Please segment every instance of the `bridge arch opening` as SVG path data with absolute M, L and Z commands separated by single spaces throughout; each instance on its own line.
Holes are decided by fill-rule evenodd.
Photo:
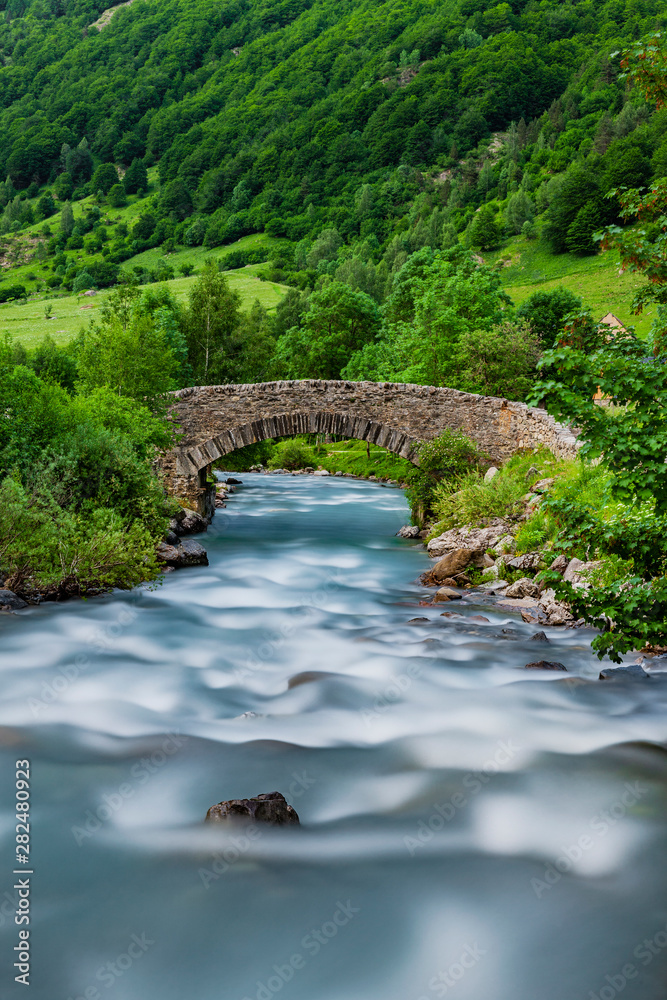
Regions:
M 398 429 L 370 419 L 325 411 L 310 411 L 283 414 L 260 418 L 228 429 L 198 446 L 177 450 L 177 471 L 182 476 L 200 476 L 202 471 L 225 455 L 240 448 L 266 440 L 309 434 L 329 434 L 344 438 L 361 440 L 377 445 L 417 465 L 417 449 L 419 441 Z

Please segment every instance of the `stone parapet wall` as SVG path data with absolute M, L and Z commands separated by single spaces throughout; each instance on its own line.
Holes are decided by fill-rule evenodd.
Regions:
M 369 441 L 413 461 L 418 442 L 433 438 L 447 428 L 464 432 L 484 449 L 496 463 L 522 448 L 549 447 L 557 457 L 575 457 L 579 445 L 569 428 L 559 424 L 544 411 L 496 397 L 486 397 L 446 388 L 404 384 L 338 381 L 301 380 L 242 385 L 207 386 L 182 389 L 173 394 L 172 418 L 183 428 L 177 448 L 163 458 L 163 469 L 175 496 L 192 496 L 198 487 L 196 480 L 199 470 L 237 448 L 269 438 L 309 433 L 328 433 Z

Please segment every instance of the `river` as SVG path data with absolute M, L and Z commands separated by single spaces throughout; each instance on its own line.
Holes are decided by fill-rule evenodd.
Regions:
M 28 996 L 35 1000 L 269 1000 L 279 994 L 290 1000 L 608 1000 L 664 1000 L 667 990 L 667 826 L 666 795 L 667 681 L 663 675 L 646 680 L 600 682 L 587 631 L 547 629 L 550 645 L 530 640 L 535 629 L 480 596 L 437 607 L 416 606 L 424 591 L 417 581 L 429 562 L 421 545 L 394 537 L 408 515 L 401 490 L 349 479 L 242 474 L 243 483 L 203 537 L 211 565 L 169 574 L 160 587 L 0 616 L 3 882 L 1 916 L 3 997 Z M 14 772 L 16 759 L 31 761 L 31 986 L 14 984 Z M 220 800 L 282 791 L 301 816 L 301 828 L 229 830 L 201 823 L 209 807 Z M 525 672 L 524 663 L 543 658 L 564 662 L 569 674 Z

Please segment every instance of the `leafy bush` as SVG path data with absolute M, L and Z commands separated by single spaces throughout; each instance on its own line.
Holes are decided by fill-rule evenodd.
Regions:
M 536 368 L 540 354 L 538 338 L 526 324 L 505 322 L 486 330 L 472 330 L 464 332 L 455 348 L 456 376 L 448 380 L 449 384 L 464 391 L 502 397 L 512 400 L 523 400 L 536 381 Z
M 62 508 L 49 496 L 33 494 L 10 476 L 0 482 L 0 505 L 3 515 L 0 525 L 0 561 L 7 576 L 6 587 L 24 593 L 40 592 L 43 596 L 60 598 L 103 591 L 114 587 L 129 588 L 157 575 L 159 569 L 156 558 L 155 537 L 140 519 L 129 521 L 110 508 L 96 506 L 82 514 L 77 515 Z
M 440 435 L 430 441 L 420 443 L 418 451 L 419 467 L 412 470 L 408 475 L 408 487 L 407 496 L 410 503 L 413 521 L 420 524 L 434 512 L 434 490 L 442 480 L 454 481 L 472 470 L 479 470 L 484 464 L 488 464 L 488 457 L 481 450 L 478 445 L 461 432 L 447 429 Z
M 233 251 L 222 256 L 217 263 L 220 271 L 230 270 L 243 267 L 249 264 L 257 264 L 266 262 L 269 258 L 269 252 L 265 249 L 257 249 L 253 250 L 241 250 Z
M 274 469 L 283 468 L 290 470 L 302 469 L 307 466 L 312 466 L 317 464 L 316 456 L 312 449 L 297 439 L 289 439 L 277 445 L 268 463 L 269 467 Z
M 554 459 L 549 450 L 541 449 L 537 451 L 519 453 L 509 459 L 492 479 L 486 482 L 479 472 L 473 471 L 440 484 L 434 492 L 434 508 L 439 520 L 434 530 L 434 534 L 456 526 L 475 524 L 487 518 L 510 516 L 520 511 L 519 501 L 526 495 L 532 483 L 553 471 Z
M 27 299 L 27 290 L 22 284 L 16 284 L 15 285 L 0 287 L 0 303 L 2 303 L 19 299 Z

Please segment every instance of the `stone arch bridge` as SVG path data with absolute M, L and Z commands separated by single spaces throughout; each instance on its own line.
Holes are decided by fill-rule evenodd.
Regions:
M 545 411 L 500 398 L 463 393 L 453 389 L 407 384 L 339 381 L 304 380 L 186 388 L 173 393 L 172 418 L 183 429 L 176 448 L 162 457 L 162 466 L 170 493 L 190 506 L 203 511 L 206 501 L 206 472 L 211 464 L 235 449 L 270 438 L 310 433 L 328 433 L 372 442 L 416 463 L 417 443 L 435 437 L 445 429 L 462 430 L 499 463 L 520 448 L 545 445 L 560 457 L 574 457 L 578 447 L 570 429 L 557 423 Z

